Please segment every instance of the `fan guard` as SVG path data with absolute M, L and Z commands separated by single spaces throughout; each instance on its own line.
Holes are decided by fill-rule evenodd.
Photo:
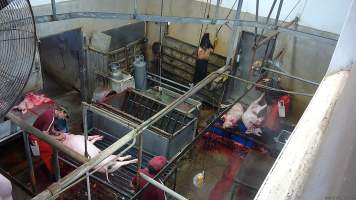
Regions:
M 13 107 L 28 81 L 34 61 L 36 50 L 36 36 L 35 23 L 32 9 L 28 0 L 0 0 L 0 117 L 2 117 Z

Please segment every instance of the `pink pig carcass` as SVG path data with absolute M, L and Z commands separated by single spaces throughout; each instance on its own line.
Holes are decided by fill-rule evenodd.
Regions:
M 12 197 L 12 186 L 10 181 L 2 175 L 0 173 L 0 200 L 10 200 L 14 199 Z
M 258 117 L 258 114 L 268 106 L 266 104 L 262 106 L 258 104 L 262 99 L 264 96 L 264 94 L 262 94 L 258 99 L 252 102 L 242 116 L 242 120 L 244 124 L 247 129 L 246 133 L 250 134 L 254 134 L 260 136 L 260 135 L 262 132 L 262 130 L 258 127 L 260 127 L 264 119 L 264 117 Z
M 236 103 L 227 113 L 223 115 L 224 122 L 223 124 L 223 128 L 230 128 L 236 126 L 237 123 L 241 118 L 244 112 L 243 106 L 239 103 Z
M 99 172 L 104 173 L 111 173 L 123 166 L 126 165 L 137 162 L 137 159 L 127 160 L 131 158 L 131 156 L 130 155 L 122 157 L 117 156 L 115 155 L 111 155 L 100 163 L 100 164 L 95 167 Z M 68 134 L 63 142 L 65 145 L 82 155 L 86 154 L 85 153 L 85 149 L 84 136 L 82 135 L 78 135 Z M 88 137 L 87 146 L 88 155 L 92 158 L 99 154 L 102 151 L 93 144 L 98 140 L 102 140 L 102 136 L 97 135 L 95 136 L 90 136 Z
M 13 108 L 16 109 L 22 112 L 22 113 L 26 113 L 27 111 L 28 110 L 33 108 L 36 106 L 40 105 L 44 103 L 48 103 L 53 101 L 51 99 L 46 97 L 43 95 L 37 95 L 32 93 L 28 93 L 25 97 L 23 101 L 18 104 L 18 105 Z

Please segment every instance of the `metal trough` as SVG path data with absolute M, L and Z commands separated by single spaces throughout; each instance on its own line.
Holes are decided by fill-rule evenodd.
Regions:
M 127 90 L 109 98 L 103 103 L 97 104 L 96 106 L 122 117 L 121 123 L 114 123 L 93 112 L 88 112 L 88 129 L 97 129 L 109 133 L 118 138 L 122 137 L 135 127 L 155 114 L 165 107 L 165 105 L 154 99 L 141 93 L 131 90 Z M 163 155 L 169 158 L 173 157 L 177 153 L 185 146 L 191 142 L 195 133 L 197 123 L 197 119 L 189 116 L 177 110 L 173 110 L 168 114 L 158 121 L 151 127 L 143 132 L 143 150 L 154 155 Z

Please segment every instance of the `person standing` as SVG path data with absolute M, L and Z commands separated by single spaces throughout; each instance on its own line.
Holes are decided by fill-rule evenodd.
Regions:
M 195 74 L 194 72 L 193 83 L 195 84 L 199 82 L 205 78 L 207 76 L 208 72 L 208 61 L 210 54 L 213 50 L 213 46 L 210 41 L 209 34 L 210 33 L 205 33 L 202 38 L 198 49 L 196 63 Z
M 40 115 L 36 120 L 33 125 L 36 128 L 42 131 L 46 134 L 48 134 L 55 138 L 56 140 L 60 141 L 64 141 L 65 137 L 64 133 L 60 131 L 55 131 L 54 126 L 55 120 L 63 120 L 67 117 L 67 113 L 65 109 L 63 107 L 55 105 L 54 107 L 49 109 Z M 30 140 L 33 145 L 37 143 L 39 149 L 40 157 L 43 161 L 51 176 L 54 177 L 54 171 L 52 163 L 52 158 L 53 150 L 51 146 L 34 135 L 30 133 Z

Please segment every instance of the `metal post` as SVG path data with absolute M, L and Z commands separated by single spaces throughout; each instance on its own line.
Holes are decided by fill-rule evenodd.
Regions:
M 140 176 L 144 179 L 151 184 L 164 191 L 173 197 L 179 200 L 188 200 L 188 199 L 179 194 L 162 184 L 156 181 L 150 177 L 142 173 L 140 173 Z
M 31 152 L 29 144 L 28 134 L 24 132 L 21 134 L 23 135 L 23 139 L 25 147 L 25 151 L 27 163 L 28 163 L 30 179 L 31 183 L 32 191 L 34 193 L 36 193 L 37 190 L 36 179 L 34 171 L 33 163 L 32 159 Z
M 76 169 L 56 183 L 53 183 L 49 188 L 38 195 L 33 199 L 45 199 L 60 194 L 63 190 L 65 188 L 79 178 L 86 174 L 89 170 L 97 165 L 109 156 L 122 147 L 132 139 L 140 134 L 150 126 L 159 120 L 164 116 L 170 112 L 194 94 L 221 75 L 223 73 L 230 69 L 230 66 L 226 65 L 227 66 L 222 67 L 216 71 L 210 74 L 204 79 L 198 83 L 193 87 L 186 93 L 178 98 L 163 109 L 144 122 L 139 126 L 128 133 L 110 146 L 104 150 L 99 154 L 85 163 L 83 165 Z M 82 106 L 86 106 L 89 111 L 92 106 L 84 102 Z M 119 116 L 114 116 L 115 119 Z
M 85 157 L 89 158 L 87 157 L 89 157 L 87 150 L 87 145 L 88 135 L 87 120 L 87 111 L 86 107 L 83 107 L 82 118 L 83 116 L 83 124 L 84 140 L 85 140 L 84 142 L 85 146 L 84 144 L 85 149 L 84 153 Z
M 177 179 L 178 168 L 176 167 L 174 174 L 174 183 L 173 187 L 174 191 L 176 191 L 176 187 Z
M 60 178 L 60 170 L 58 156 L 58 149 L 54 148 L 53 151 L 53 162 L 55 179 L 57 182 Z
M 40 139 L 61 151 L 62 152 L 74 159 L 82 163 L 84 163 L 88 161 L 89 160 L 82 155 L 71 149 L 63 144 L 52 137 L 44 133 L 38 129 L 32 126 L 11 112 L 8 112 L 6 116 L 8 118 L 13 122 L 23 129 L 23 130 L 32 134 L 36 136 Z
M 259 13 L 259 0 L 256 0 L 256 14 L 255 19 L 256 23 L 258 23 Z M 255 29 L 255 46 L 257 42 L 258 33 L 256 32 L 258 32 L 258 28 L 256 26 Z
M 139 134 L 141 135 L 137 136 L 138 146 L 139 144 L 137 154 L 138 154 L 137 156 L 138 160 L 137 165 L 137 176 L 138 180 L 137 182 L 137 186 L 139 185 L 140 181 L 139 179 L 141 178 L 139 175 L 140 170 L 142 167 L 142 158 L 143 142 L 143 134 Z
M 273 11 L 276 4 L 277 0 L 274 0 L 271 7 L 266 20 L 266 24 L 267 26 L 270 19 L 270 17 Z M 263 36 L 264 30 L 264 28 L 263 28 L 260 35 Z M 258 38 L 257 42 L 259 40 Z
M 238 36 L 237 33 L 239 25 L 240 17 L 242 6 L 243 0 L 239 0 L 236 12 L 235 19 L 233 26 L 233 30 L 230 36 L 230 43 L 226 60 L 226 64 L 224 65 L 230 65 L 235 51 L 236 51 L 237 45 Z
M 217 0 L 216 6 L 215 9 L 215 16 L 213 20 L 212 19 L 212 24 L 215 24 L 219 16 L 220 7 L 221 1 L 222 0 Z
M 137 0 L 134 0 L 134 6 L 133 15 L 133 19 L 136 19 L 137 15 L 138 4 Z
M 86 182 L 87 192 L 87 199 L 90 200 L 91 200 L 91 195 L 90 180 L 90 176 L 89 172 L 86 172 L 86 176 L 85 174 L 86 178 Z
M 84 106 L 82 115 L 83 119 L 83 124 L 84 140 L 85 140 L 84 143 L 85 150 L 84 154 L 86 158 L 90 159 L 90 157 L 87 150 L 88 133 L 87 122 L 87 110 Z M 86 174 L 86 180 L 87 198 L 89 200 L 91 200 L 91 194 L 90 181 L 90 177 L 88 171 Z
M 277 12 L 275 22 L 274 24 L 277 29 L 277 27 L 280 15 L 281 10 L 283 5 L 284 0 L 280 0 L 279 6 Z
M 51 0 L 52 12 L 52 17 L 55 22 L 57 19 L 56 7 L 56 3 L 55 0 Z

